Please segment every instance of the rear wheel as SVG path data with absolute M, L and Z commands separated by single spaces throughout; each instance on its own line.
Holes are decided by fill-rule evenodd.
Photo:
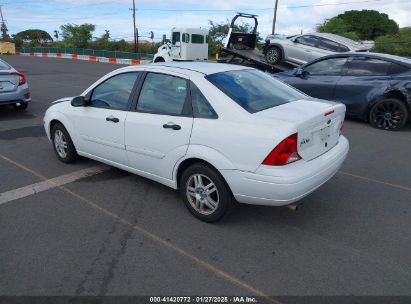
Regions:
M 26 102 L 21 102 L 20 105 L 15 104 L 14 106 L 15 110 L 22 111 L 27 109 L 28 105 L 28 103 Z
M 155 63 L 160 62 L 165 62 L 164 58 L 160 57 L 159 57 L 155 59 Z
M 393 98 L 387 98 L 376 103 L 372 108 L 370 112 L 370 121 L 371 125 L 375 128 L 393 131 L 399 130 L 405 126 L 408 121 L 409 116 L 409 112 L 407 108 L 404 103 L 400 100 Z
M 279 48 L 275 46 L 272 46 L 267 49 L 265 57 L 268 63 L 272 65 L 276 64 L 280 62 L 282 58 L 282 54 L 280 49 Z
M 51 132 L 51 136 L 53 144 L 54 149 L 58 158 L 63 162 L 68 163 L 74 162 L 78 156 L 74 145 L 69 134 L 63 125 L 57 122 L 53 127 Z
M 187 207 L 192 214 L 199 219 L 206 222 L 214 222 L 219 220 L 229 212 L 232 208 L 234 203 L 234 199 L 228 186 L 222 176 L 214 169 L 202 163 L 197 163 L 187 168 L 183 173 L 180 184 L 180 193 Z

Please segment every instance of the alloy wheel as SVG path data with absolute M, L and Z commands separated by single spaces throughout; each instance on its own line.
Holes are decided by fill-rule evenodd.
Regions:
M 280 58 L 280 54 L 278 49 L 274 48 L 268 49 L 266 57 L 268 62 L 272 64 L 276 63 L 278 62 Z
M 193 174 L 188 178 L 186 186 L 186 195 L 189 202 L 192 207 L 198 212 L 204 215 L 209 215 L 213 213 L 218 207 L 219 203 L 219 195 L 218 190 L 216 186 L 211 179 L 206 176 L 202 174 Z
M 67 142 L 63 133 L 61 130 L 56 130 L 54 134 L 54 145 L 59 156 L 64 159 L 65 158 L 67 157 Z
M 375 125 L 379 128 L 388 130 L 389 129 L 395 129 L 401 126 L 404 118 L 404 114 L 401 108 L 398 103 L 387 101 L 382 103 L 377 105 L 372 119 Z

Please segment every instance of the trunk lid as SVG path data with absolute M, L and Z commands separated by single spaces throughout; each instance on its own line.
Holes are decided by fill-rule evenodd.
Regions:
M 19 81 L 19 77 L 15 75 L 11 75 L 10 73 L 0 72 L 0 93 L 7 92 L 17 91 Z
M 325 153 L 334 147 L 338 142 L 340 135 L 340 129 L 345 117 L 345 105 L 328 101 L 314 99 L 312 100 L 299 100 L 285 104 L 259 112 L 255 114 L 264 118 L 275 119 L 294 124 L 298 134 L 298 153 L 304 160 L 309 161 Z

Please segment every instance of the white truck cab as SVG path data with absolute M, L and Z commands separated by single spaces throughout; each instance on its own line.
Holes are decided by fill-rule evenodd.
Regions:
M 157 53 L 154 55 L 153 62 L 189 61 L 197 61 L 208 60 L 208 37 L 209 31 L 204 29 L 194 28 L 173 28 L 171 31 L 171 41 L 159 47 Z

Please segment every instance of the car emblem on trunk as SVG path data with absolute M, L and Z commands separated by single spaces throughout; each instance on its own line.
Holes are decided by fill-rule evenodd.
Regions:
M 303 145 L 308 144 L 310 142 L 310 138 L 306 138 L 302 139 L 300 143 L 300 147 Z

